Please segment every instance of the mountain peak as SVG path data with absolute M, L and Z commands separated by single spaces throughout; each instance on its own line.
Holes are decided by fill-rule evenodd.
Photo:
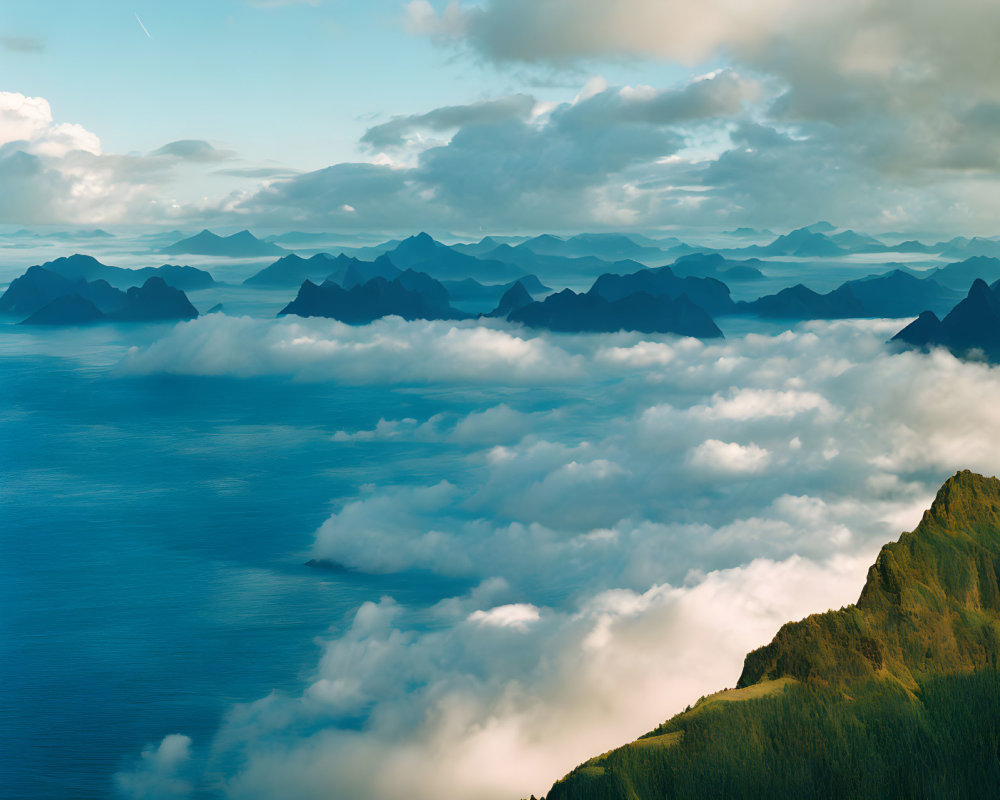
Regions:
M 1000 661 L 1000 639 L 994 631 L 1000 624 L 1000 481 L 963 470 L 942 484 L 933 504 L 913 531 L 902 534 L 898 541 L 884 545 L 869 573 L 857 604 L 784 625 L 771 643 L 747 655 L 738 686 L 749 686 L 765 680 L 784 677 L 835 684 L 877 676 L 891 679 L 911 689 L 921 673 L 967 671 Z
M 1000 694 L 1000 480 L 964 470 L 945 481 L 917 528 L 881 549 L 857 604 L 784 625 L 770 644 L 748 654 L 736 690 L 725 690 L 706 697 L 634 742 L 591 759 L 552 786 L 547 800 L 649 800 L 653 798 L 748 797 L 913 797 L 926 795 L 929 784 L 941 787 L 942 796 L 992 797 L 997 783 L 997 705 Z M 882 773 L 872 785 L 858 789 L 859 776 Z
M 933 524 L 945 532 L 973 535 L 978 539 L 984 539 L 989 546 L 1000 551 L 1000 480 L 994 477 L 986 477 L 964 469 L 948 479 L 940 488 L 931 507 L 925 514 L 915 533 Z

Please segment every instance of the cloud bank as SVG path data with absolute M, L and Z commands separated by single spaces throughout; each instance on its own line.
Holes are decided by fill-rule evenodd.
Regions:
M 429 478 L 368 484 L 339 502 L 315 536 L 311 555 L 365 573 L 426 573 L 467 580 L 471 589 L 427 608 L 375 598 L 321 642 L 317 665 L 296 696 L 274 695 L 232 709 L 212 742 L 193 742 L 185 769 L 223 776 L 229 797 L 494 798 L 536 795 L 586 757 L 643 733 L 705 692 L 735 683 L 745 652 L 767 641 L 783 621 L 854 601 L 879 545 L 916 524 L 941 479 L 958 468 L 1000 472 L 1000 458 L 983 433 L 999 424 L 996 367 L 959 362 L 947 353 L 892 355 L 884 342 L 900 325 L 894 321 L 807 323 L 779 335 L 752 335 L 720 343 L 626 334 L 607 336 L 537 334 L 501 324 L 478 332 L 461 324 L 389 320 L 354 328 L 322 320 L 257 321 L 213 315 L 176 326 L 162 341 L 129 353 L 120 368 L 127 372 L 237 375 L 397 386 L 420 393 L 462 389 L 478 399 L 471 410 L 383 420 L 374 429 L 336 431 L 330 447 L 402 447 L 412 441 L 441 444 L 417 472 Z M 153 772 L 144 758 L 121 781 Z

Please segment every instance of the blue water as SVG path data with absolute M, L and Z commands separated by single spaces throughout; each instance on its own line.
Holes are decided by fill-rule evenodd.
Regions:
M 413 392 L 261 380 L 161 376 L 120 377 L 104 364 L 85 368 L 75 361 L 46 355 L 16 355 L 9 346 L 0 363 L 0 698 L 0 796 L 7 798 L 111 797 L 113 774 L 166 734 L 184 732 L 203 744 L 218 727 L 221 714 L 234 702 L 255 700 L 273 690 L 297 692 L 318 660 L 314 636 L 343 628 L 360 603 L 389 593 L 405 604 L 423 605 L 464 590 L 464 584 L 417 575 L 384 577 L 321 571 L 304 565 L 314 532 L 335 507 L 365 482 L 398 483 L 459 475 L 465 467 L 460 454 L 438 444 L 370 443 L 360 447 L 330 441 L 335 430 L 371 429 L 380 417 L 424 419 L 443 409 L 463 410 L 461 399 L 425 398 Z

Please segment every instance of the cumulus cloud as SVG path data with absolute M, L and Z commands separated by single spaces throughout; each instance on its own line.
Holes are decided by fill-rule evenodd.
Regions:
M 763 91 L 758 82 L 725 68 L 672 88 L 590 86 L 569 102 L 545 105 L 528 95 L 517 95 L 392 119 L 367 130 L 361 143 L 376 149 L 415 148 L 412 163 L 344 164 L 276 182 L 257 193 L 240 199 L 231 209 L 237 213 L 317 221 L 328 217 L 345 203 L 356 209 L 358 223 L 371 226 L 410 224 L 425 227 L 429 220 L 441 225 L 467 226 L 471 220 L 489 219 L 494 226 L 633 225 L 648 212 L 647 190 L 638 188 L 661 170 L 655 164 L 686 147 L 689 126 L 706 125 L 742 116 Z M 446 142 L 421 139 L 423 132 L 448 134 Z
M 421 383 L 452 380 L 493 381 L 499 374 L 514 383 L 567 380 L 578 372 L 581 361 L 544 338 L 522 336 L 521 332 L 490 328 L 473 323 L 421 322 L 407 323 L 397 317 L 384 318 L 361 328 L 330 320 L 290 318 L 279 321 L 212 315 L 175 327 L 171 334 L 146 348 L 134 348 L 121 367 L 130 372 L 178 372 L 198 374 L 228 373 L 242 376 L 281 373 L 304 379 L 336 379 L 354 383 Z
M 11 223 L 101 222 L 163 220 L 165 211 L 161 191 L 169 175 L 171 159 L 103 153 L 99 136 L 76 123 L 55 122 L 49 103 L 45 99 L 12 92 L 0 92 L 0 175 L 4 180 L 4 191 L 0 203 L 0 221 Z
M 699 445 L 691 451 L 688 460 L 691 465 L 717 472 L 734 474 L 759 472 L 766 468 L 770 455 L 769 451 L 752 443 L 744 445 L 734 442 L 725 442 L 715 439 L 709 439 Z
M 411 613 L 390 600 L 363 604 L 349 630 L 325 645 L 318 673 L 299 698 L 275 696 L 233 710 L 215 742 L 221 752 L 237 754 L 244 767 L 227 785 L 233 798 L 410 798 L 464 797 L 488 800 L 539 794 L 575 764 L 649 729 L 702 694 L 735 683 L 744 651 L 771 636 L 785 618 L 852 600 L 866 571 L 861 558 L 815 563 L 796 558 L 784 562 L 756 561 L 743 568 L 710 574 L 688 588 L 657 584 L 642 593 L 616 589 L 560 613 L 520 602 L 477 611 L 436 632 L 415 628 Z M 338 725 L 337 721 L 364 708 L 371 709 L 362 729 Z M 303 724 L 316 733 L 300 735 Z
M 940 481 L 958 467 L 1000 473 L 1000 456 L 983 433 L 1000 425 L 997 367 L 960 362 L 945 352 L 891 354 L 885 344 L 899 321 L 812 322 L 782 333 L 711 342 L 633 334 L 569 336 L 531 332 L 498 323 L 479 340 L 464 324 L 387 321 L 353 328 L 322 320 L 205 319 L 177 326 L 161 342 L 128 354 L 121 369 L 407 385 L 409 391 L 463 390 L 464 406 L 385 419 L 369 430 L 337 432 L 330 446 L 408 449 L 409 441 L 442 445 L 426 460 L 406 465 L 407 481 L 380 479 L 341 499 L 316 534 L 312 555 L 367 573 L 433 574 L 465 579 L 473 588 L 428 608 L 384 598 L 361 605 L 351 622 L 324 637 L 316 668 L 293 697 L 277 694 L 232 709 L 213 741 L 203 743 L 226 768 L 226 790 L 231 797 L 492 798 L 537 795 L 578 762 L 644 732 L 706 692 L 735 683 L 744 653 L 768 640 L 783 621 L 855 600 L 878 546 L 915 525 Z
M 189 737 L 178 734 L 167 735 L 157 746 L 144 750 L 136 766 L 130 771 L 120 772 L 115 775 L 115 783 L 119 796 L 139 800 L 166 800 L 188 797 L 192 789 L 192 784 L 184 777 L 184 773 L 189 764 L 191 756 L 190 750 L 192 742 Z
M 79 125 L 54 122 L 50 106 L 44 98 L 30 97 L 15 92 L 0 92 L 0 146 L 21 141 L 25 150 L 36 154 L 60 157 L 74 150 L 78 150 L 98 155 L 101 151 L 99 138 Z
M 764 225 L 828 216 L 852 225 L 952 226 L 962 230 L 991 222 L 976 210 L 1000 197 L 997 172 L 998 147 L 990 120 L 999 95 L 993 77 L 993 48 L 982 32 L 999 12 L 973 0 L 952 4 L 946 12 L 927 3 L 915 8 L 895 0 L 858 0 L 830 5 L 798 0 L 770 0 L 760 3 L 627 1 L 623 3 L 509 0 L 434 3 L 418 0 L 407 5 L 406 22 L 411 32 L 465 48 L 498 65 L 589 66 L 620 58 L 657 59 L 690 66 L 725 64 L 754 78 L 754 90 L 711 99 L 719 110 L 750 102 L 754 113 L 735 122 L 744 128 L 726 142 L 731 124 L 695 138 L 697 156 L 656 169 L 650 164 L 627 183 L 644 188 L 637 197 L 617 197 L 648 223 L 726 221 Z M 673 98 L 662 106 L 676 110 L 681 98 Z
M 515 603 L 495 607 L 488 610 L 478 610 L 469 615 L 469 621 L 482 625 L 510 628 L 523 631 L 532 623 L 540 620 L 540 611 L 535 605 L 523 603 Z
M 361 139 L 362 143 L 376 149 L 400 147 L 409 133 L 416 131 L 447 132 L 464 126 L 527 118 L 536 105 L 535 99 L 527 95 L 514 95 L 467 105 L 441 107 L 425 113 L 397 117 L 368 129 Z

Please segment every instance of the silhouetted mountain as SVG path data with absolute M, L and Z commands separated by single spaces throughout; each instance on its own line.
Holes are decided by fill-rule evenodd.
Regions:
M 685 294 L 672 298 L 668 295 L 652 296 L 643 292 L 636 292 L 611 302 L 593 290 L 585 294 L 577 294 L 567 289 L 551 295 L 544 300 L 517 309 L 508 316 L 509 320 L 532 326 L 562 332 L 612 332 L 622 330 L 649 333 L 672 333 L 699 338 L 722 338 L 722 333 L 706 311 L 692 302 Z
M 165 264 L 158 267 L 148 267 L 127 271 L 136 274 L 130 284 L 126 285 L 125 281 L 127 276 L 119 274 L 120 282 L 108 281 L 124 288 L 137 285 L 136 280 L 143 282 L 151 277 L 160 277 L 171 287 L 187 292 L 208 288 L 216 284 L 213 277 L 208 271 L 189 266 Z
M 511 245 L 515 245 L 524 241 L 529 237 L 521 236 L 487 236 L 482 238 L 479 242 L 471 243 L 460 243 L 451 245 L 452 249 L 464 254 L 478 257 L 483 255 L 503 244 Z
M 441 281 L 454 302 L 491 302 L 496 304 L 504 294 L 516 283 L 520 282 L 525 289 L 532 295 L 540 295 L 550 293 L 552 289 L 542 284 L 540 280 L 534 275 L 525 275 L 517 280 L 504 284 L 483 284 L 471 278 L 460 281 Z
M 427 273 L 438 279 L 450 278 L 457 279 L 468 277 L 494 282 L 505 279 L 513 279 L 521 272 L 510 264 L 484 257 L 478 258 L 458 252 L 436 241 L 425 232 L 404 240 L 388 254 L 393 264 L 402 269 L 408 268 Z
M 13 281 L 0 299 L 0 313 L 22 315 L 33 314 L 59 298 L 76 294 L 104 311 L 114 310 L 124 303 L 124 294 L 103 281 L 88 282 L 81 279 L 72 280 L 38 265 L 28 269 L 24 274 Z
M 725 282 L 743 282 L 763 279 L 764 275 L 760 268 L 765 263 L 755 258 L 744 261 L 731 261 L 726 259 L 718 253 L 703 253 L 699 252 L 683 256 L 675 260 L 671 267 L 675 275 L 681 276 L 700 277 L 704 278 L 709 277 Z
M 546 234 L 529 239 L 518 246 L 532 251 L 540 255 L 552 255 L 566 257 L 592 256 L 604 260 L 616 261 L 625 259 L 648 260 L 661 260 L 665 251 L 660 247 L 639 244 L 628 235 L 615 233 L 590 234 L 584 233 L 565 239 Z
M 590 293 L 597 294 L 610 301 L 615 301 L 637 292 L 644 292 L 654 297 L 665 296 L 674 298 L 685 295 L 694 303 L 712 314 L 732 313 L 735 309 L 728 287 L 723 283 L 713 278 L 677 277 L 668 266 L 651 269 L 641 269 L 628 275 L 606 274 L 599 276 L 590 289 Z
M 991 360 L 1000 360 L 1000 299 L 982 279 L 976 279 L 966 296 L 940 322 L 933 313 L 922 314 L 912 323 L 896 334 L 891 340 L 906 345 L 923 348 L 941 346 L 960 356 L 968 355 L 975 351 L 980 351 Z
M 89 324 L 97 322 L 106 318 L 104 313 L 89 300 L 76 293 L 72 293 L 58 297 L 33 313 L 20 324 L 29 325 L 61 325 L 72 326 Z
M 1000 740 L 1000 577 L 1000 481 L 965 471 L 947 480 L 915 530 L 882 547 L 856 604 L 784 625 L 770 644 L 747 654 L 737 688 L 709 695 L 634 742 L 587 761 L 551 787 L 546 800 L 687 800 L 691 798 L 875 798 L 897 800 L 920 797 L 993 797 L 1000 774 L 996 743 Z
M 830 241 L 834 242 L 838 246 L 851 252 L 863 252 L 872 250 L 879 251 L 884 249 L 885 245 L 877 239 L 867 234 L 861 234 L 849 229 L 842 232 L 829 236 Z
M 867 312 L 849 287 L 844 285 L 827 294 L 820 294 L 800 284 L 782 290 L 776 294 L 762 297 L 752 302 L 742 302 L 737 304 L 737 310 L 742 313 L 749 313 L 768 318 L 795 320 L 854 318 L 867 316 Z
M 288 244 L 293 246 L 297 245 L 307 247 L 333 243 L 342 244 L 349 243 L 362 243 L 371 241 L 371 237 L 354 234 L 350 234 L 330 232 L 309 232 L 294 231 L 263 237 L 262 241 L 283 245 Z
M 949 264 L 930 273 L 938 283 L 959 291 L 965 292 L 977 278 L 990 283 L 1000 279 L 1000 259 L 986 256 L 975 256 L 959 262 Z
M 831 257 L 844 255 L 845 251 L 823 233 L 804 228 L 800 228 L 785 235 L 780 236 L 768 245 L 744 248 L 743 252 L 754 255 L 809 257 Z
M 900 252 L 930 253 L 935 251 L 930 246 L 915 240 L 907 240 L 891 247 L 891 249 Z
M 425 273 L 415 271 L 411 269 L 407 269 L 397 275 L 395 279 L 408 291 L 418 293 L 429 306 L 446 318 L 453 312 L 450 306 L 450 298 L 447 290 L 441 283 Z
M 941 256 L 945 258 L 966 259 L 973 257 L 984 257 L 995 258 L 1000 257 L 1000 241 L 993 239 L 978 237 L 967 239 L 963 237 L 957 237 L 948 243 L 944 248 L 939 251 Z
M 402 272 L 392 261 L 388 254 L 383 254 L 370 262 L 351 259 L 349 264 L 345 262 L 327 276 L 326 280 L 337 283 L 348 289 L 377 277 L 381 277 L 391 281 L 400 276 Z M 345 258 L 341 256 L 337 258 Z
M 69 257 L 62 257 L 41 265 L 45 269 L 74 281 L 84 280 L 88 281 L 103 280 L 118 288 L 126 289 L 132 286 L 141 286 L 149 277 L 156 276 L 161 277 L 170 285 L 186 291 L 192 291 L 209 287 L 214 285 L 214 279 L 207 271 L 188 266 L 164 265 L 157 267 L 148 267 L 137 269 L 129 269 L 107 265 L 88 255 L 76 254 Z
M 171 254 L 190 254 L 229 257 L 254 257 L 286 254 L 285 249 L 275 244 L 260 240 L 246 230 L 241 231 L 228 237 L 221 237 L 207 230 L 203 230 L 196 235 L 162 248 L 161 252 Z
M 132 287 L 126 292 L 115 289 L 104 281 L 71 281 L 39 267 L 33 267 L 23 276 L 13 283 L 4 297 L 14 292 L 8 313 L 30 313 L 24 324 L 77 325 L 105 320 L 124 321 L 163 321 L 192 319 L 198 317 L 198 313 L 181 290 L 168 286 L 162 278 L 155 276 L 148 278 L 142 287 Z M 43 286 L 45 293 L 32 291 Z
M 920 278 L 898 269 L 884 274 L 850 281 L 842 285 L 849 287 L 864 309 L 863 316 L 888 318 L 910 316 L 927 309 L 947 309 L 959 299 L 961 295 L 942 285 L 933 277 Z
M 774 237 L 775 235 L 770 229 L 756 229 L 749 227 L 739 227 L 733 230 L 725 231 L 723 234 L 737 238 L 757 238 Z
M 511 313 L 531 304 L 534 300 L 525 287 L 518 280 L 503 294 L 496 308 L 495 308 L 485 316 L 500 318 L 507 318 Z
M 826 221 L 821 220 L 799 229 L 814 233 L 831 233 L 837 229 L 837 227 Z
M 582 275 L 591 275 L 596 276 L 615 268 L 622 271 L 621 262 L 610 264 L 606 261 L 593 256 L 571 257 L 538 254 L 522 245 L 514 246 L 504 243 L 484 255 L 484 259 L 496 260 L 512 266 L 515 271 L 542 275 L 547 280 L 552 280 L 553 276 L 578 277 Z M 632 270 L 646 267 L 638 262 L 627 262 Z
M 125 303 L 119 310 L 107 316 L 111 319 L 126 321 L 164 321 L 193 319 L 198 317 L 198 312 L 190 302 L 183 291 L 170 286 L 160 277 L 154 276 L 147 279 L 141 287 L 132 287 L 127 290 Z
M 300 286 L 304 280 L 322 280 L 341 259 L 350 262 L 355 260 L 342 255 L 336 259 L 328 253 L 319 253 L 307 259 L 294 254 L 287 254 L 243 281 L 244 285 L 259 287 L 278 288 L 290 288 Z
M 432 292 L 424 294 L 427 285 L 424 279 L 431 280 L 426 274 L 421 278 L 411 271 L 408 277 L 401 276 L 391 281 L 378 277 L 348 290 L 333 282 L 327 282 L 319 286 L 307 280 L 302 284 L 295 299 L 279 312 L 279 316 L 293 314 L 304 317 L 327 317 L 351 324 L 366 324 L 381 317 L 395 315 L 407 320 L 422 319 L 459 319 L 467 316 L 448 307 L 446 298 L 443 308 L 439 296 Z M 407 288 L 406 282 L 424 289 Z
M 800 284 L 754 301 L 738 303 L 739 313 L 752 313 L 763 317 L 789 320 L 894 317 L 910 316 L 928 308 L 947 309 L 957 298 L 954 292 L 930 278 L 918 278 L 900 269 L 885 274 L 849 281 L 827 294 L 819 294 Z

